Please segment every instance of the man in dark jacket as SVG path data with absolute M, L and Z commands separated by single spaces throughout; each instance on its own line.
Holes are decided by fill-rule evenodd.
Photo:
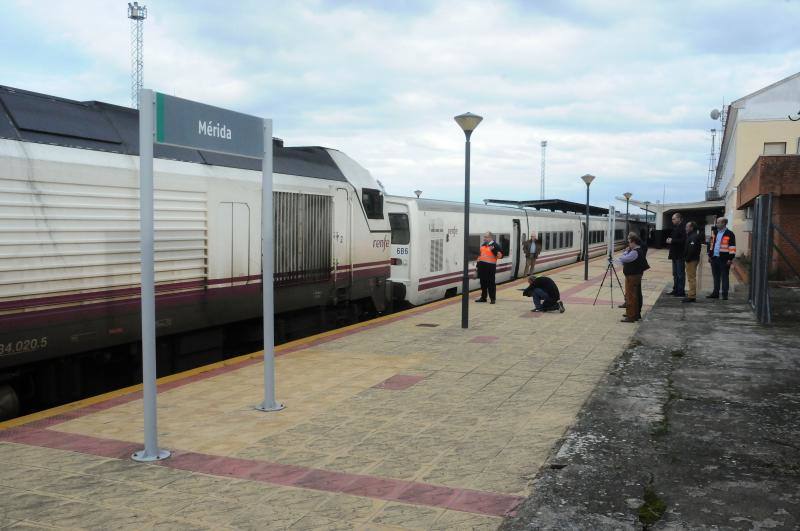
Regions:
M 645 256 L 645 252 L 641 246 L 642 242 L 639 236 L 632 231 L 628 236 L 628 246 L 617 260 L 617 262 L 623 264 L 623 272 L 625 279 L 626 315 L 621 321 L 631 323 L 641 319 L 641 303 L 639 300 L 639 294 L 641 287 L 642 275 L 649 267 Z
M 553 311 L 557 310 L 562 314 L 565 310 L 564 306 L 560 299 L 560 293 L 556 284 L 550 277 L 531 275 L 528 279 L 529 286 L 522 294 L 533 297 L 534 306 L 533 312 L 540 312 Z
M 665 240 L 669 247 L 669 253 L 668 257 L 672 262 L 673 288 L 669 295 L 685 297 L 685 268 L 684 257 L 686 237 L 686 232 L 681 213 L 675 213 L 672 217 L 672 222 L 673 226 L 670 236 Z
M 699 232 L 696 228 L 695 222 L 689 221 L 686 225 L 686 232 L 687 234 L 684 255 L 686 278 L 688 285 L 688 292 L 685 298 L 681 300 L 685 303 L 692 303 L 696 301 L 697 271 L 701 253 L 702 239 Z
M 729 286 L 729 271 L 736 253 L 736 241 L 734 233 L 727 228 L 728 219 L 720 217 L 716 221 L 717 232 L 713 235 L 708 247 L 708 251 L 709 261 L 711 265 L 714 282 L 713 292 L 706 297 L 711 299 L 721 298 L 727 301 Z

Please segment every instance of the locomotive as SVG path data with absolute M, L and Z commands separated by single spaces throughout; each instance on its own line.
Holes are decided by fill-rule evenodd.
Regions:
M 137 382 L 139 376 L 139 291 L 138 112 L 132 109 L 94 101 L 80 102 L 0 86 L 0 389 L 0 418 L 16 415 L 20 399 L 31 409 Z M 156 146 L 154 163 L 156 307 L 159 376 L 217 360 L 222 345 L 248 337 L 258 346 L 261 309 L 260 161 L 183 148 Z M 274 193 L 275 302 L 278 337 L 302 319 L 325 320 L 344 314 L 385 311 L 390 295 L 390 226 L 383 212 L 384 191 L 368 171 L 342 152 L 320 147 L 287 147 L 274 138 Z

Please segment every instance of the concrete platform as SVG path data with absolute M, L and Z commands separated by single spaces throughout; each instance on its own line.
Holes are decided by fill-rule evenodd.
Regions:
M 582 262 L 553 272 L 567 306 L 566 313 L 531 314 L 532 300 L 521 296 L 524 280 L 500 287 L 497 305 L 471 304 L 470 329 L 460 329 L 460 299 L 448 300 L 281 346 L 277 350 L 277 396 L 288 408 L 275 414 L 253 410 L 263 394 L 260 352 L 159 380 L 159 443 L 174 456 L 158 464 L 138 464 L 128 459 L 143 441 L 141 391 L 134 387 L 0 424 L 0 526 L 34 527 L 169 529 L 495 529 L 531 491 L 529 483 L 615 358 L 624 350 L 639 325 L 620 323 L 622 310 L 612 307 L 608 287 L 604 287 L 596 306 L 592 305 L 607 263 L 602 259 L 590 263 L 590 280 L 584 283 Z M 645 314 L 671 276 L 665 252 L 652 251 L 644 284 Z M 622 301 L 619 290 L 614 287 L 614 306 Z

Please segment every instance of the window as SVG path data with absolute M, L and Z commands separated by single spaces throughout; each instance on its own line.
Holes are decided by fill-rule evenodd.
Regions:
M 765 142 L 763 152 L 764 155 L 782 155 L 786 154 L 786 142 Z
M 510 254 L 510 234 L 500 234 L 498 237 L 498 242 L 501 247 L 502 252 L 504 257 L 508 257 Z
M 623 240 L 624 238 L 624 229 L 616 229 L 614 233 L 614 238 L 616 241 Z
M 398 245 L 407 245 L 410 241 L 410 234 L 408 216 L 407 214 L 390 213 L 389 218 L 391 229 L 391 243 Z
M 548 232 L 547 231 L 544 235 L 544 250 L 548 250 L 551 248 L 550 245 L 550 233 Z
M 563 232 L 559 232 L 558 235 L 559 236 L 558 241 L 558 248 L 563 248 L 565 245 L 564 239 L 565 237 L 565 233 Z
M 574 234 L 573 232 L 569 232 L 568 235 L 568 245 L 569 247 L 573 247 L 574 239 Z
M 475 260 L 480 254 L 480 247 L 482 239 L 482 236 L 477 234 L 470 234 L 468 241 L 468 260 Z
M 379 190 L 364 188 L 362 191 L 362 201 L 365 213 L 368 219 L 384 219 L 383 210 L 383 196 Z

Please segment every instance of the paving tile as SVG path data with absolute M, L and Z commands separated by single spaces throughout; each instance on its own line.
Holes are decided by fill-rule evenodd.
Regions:
M 366 522 L 372 514 L 383 506 L 386 502 L 379 500 L 364 497 L 360 497 L 343 494 L 332 494 L 325 503 L 320 506 L 313 511 L 313 515 L 328 518 L 332 520 L 352 522 L 361 521 Z
M 404 529 L 429 529 L 440 515 L 443 511 L 438 509 L 393 503 L 389 503 L 381 509 L 379 513 L 370 520 L 371 523 L 398 527 Z
M 213 498 L 200 498 L 189 505 L 176 512 L 172 516 L 183 518 L 193 521 L 199 521 L 203 523 L 214 527 L 227 525 L 242 511 L 243 507 L 239 504 L 224 500 Z

